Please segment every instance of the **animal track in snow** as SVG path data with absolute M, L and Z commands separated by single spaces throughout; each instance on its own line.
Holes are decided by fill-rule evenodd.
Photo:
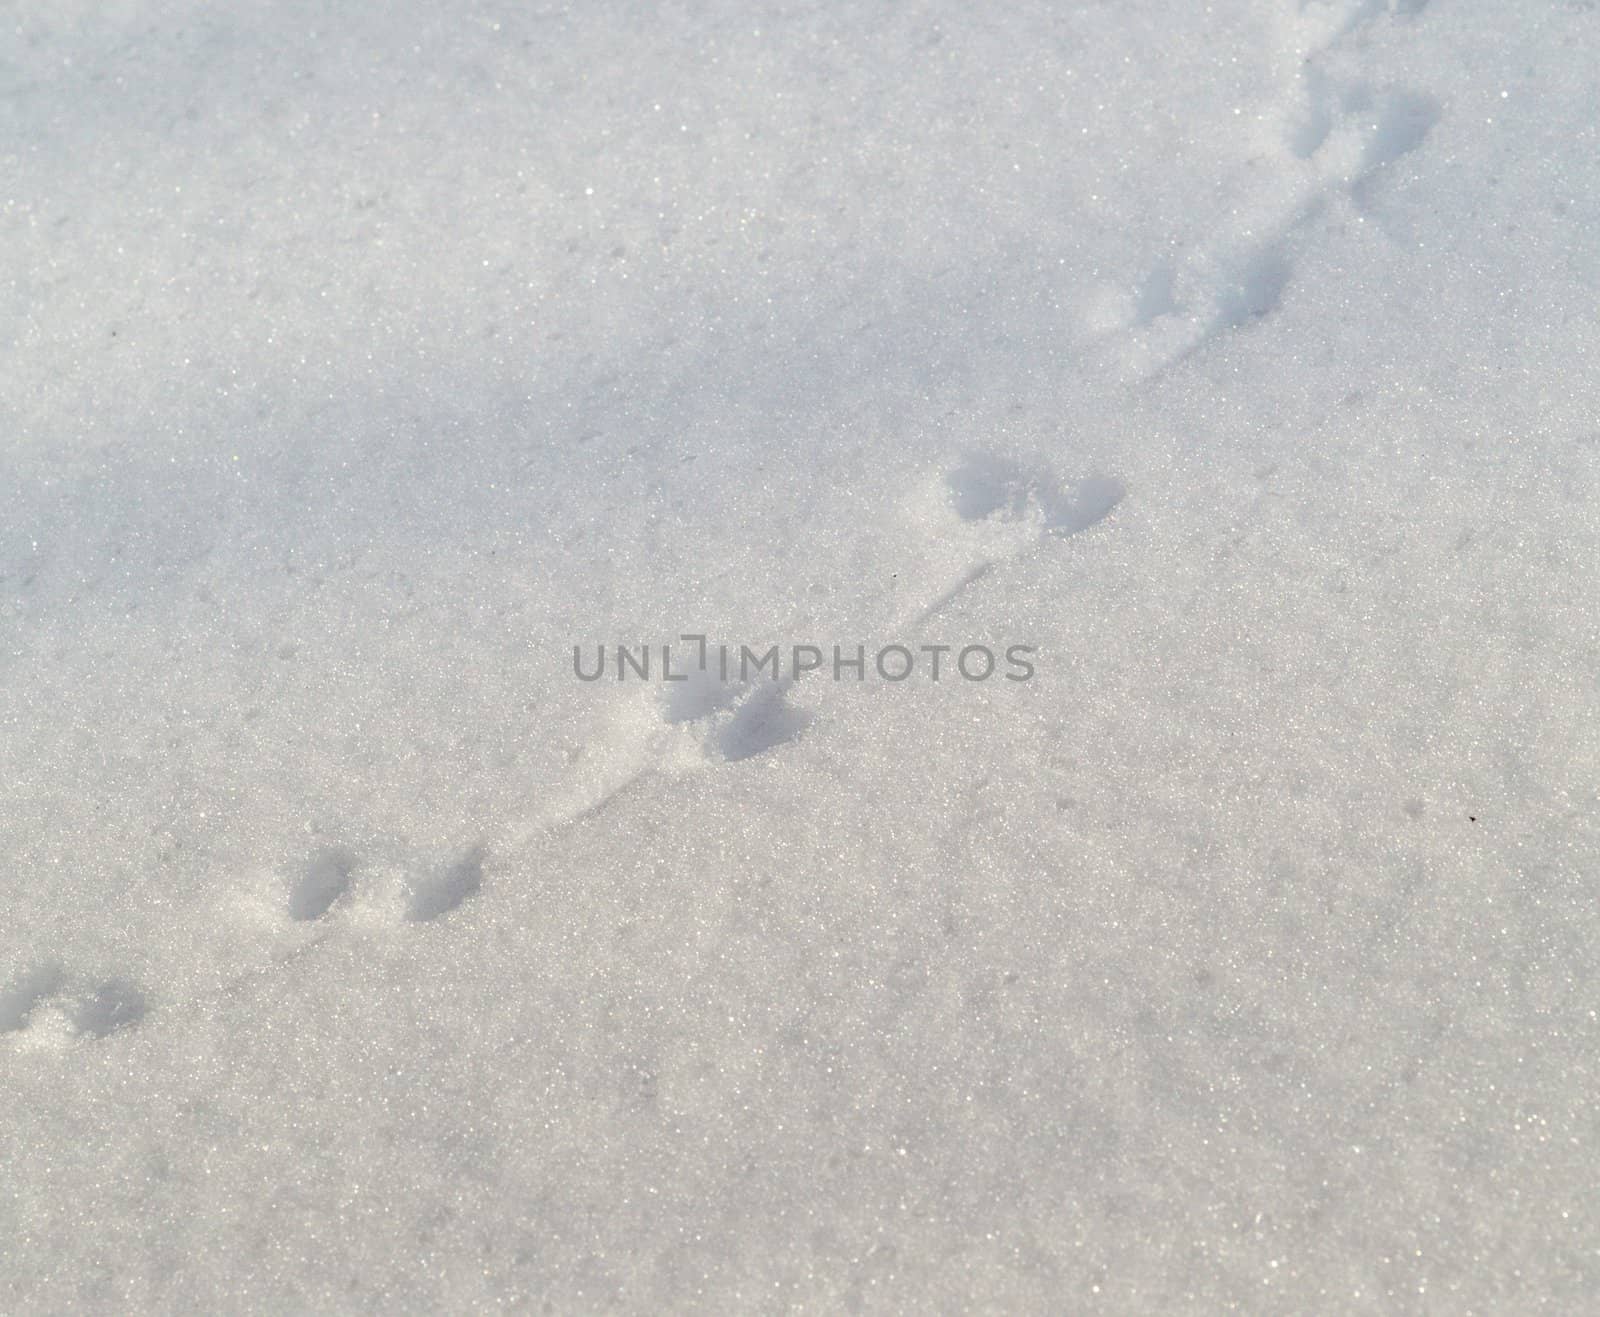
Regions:
M 23 972 L 12 984 L 0 992 L 0 1034 L 26 1029 L 31 1014 L 36 1005 L 56 992 L 63 979 L 63 971 L 59 965 L 46 963 Z
M 663 717 L 670 724 L 691 723 L 707 717 L 736 702 L 741 689 L 734 683 L 721 680 L 709 663 L 706 668 L 692 667 L 683 681 L 664 684 Z
M 969 452 L 945 474 L 943 484 L 950 510 L 969 529 L 965 546 L 960 535 L 941 536 L 943 547 L 966 558 L 965 565 L 934 568 L 944 579 L 923 582 L 920 599 L 897 624 L 918 627 L 930 622 L 1002 563 L 1028 555 L 1051 539 L 1075 535 L 1104 521 L 1127 495 L 1122 481 L 1098 474 L 1067 482 L 1041 463 L 1030 464 L 976 449 Z
M 1090 476 L 1065 487 L 1057 487 L 1042 497 L 1046 533 L 1059 536 L 1074 535 L 1095 525 L 1107 518 L 1126 496 L 1126 488 L 1121 481 L 1112 477 Z
M 750 692 L 716 731 L 713 744 L 724 760 L 731 763 L 748 759 L 793 740 L 801 734 L 810 721 L 810 715 L 789 705 L 785 699 L 786 686 L 777 682 L 765 682 Z
M 31 1029 L 40 1013 L 48 1009 L 58 1024 L 64 1024 L 66 1032 L 93 1039 L 101 1039 L 138 1023 L 146 1015 L 147 1005 L 143 991 L 127 978 L 113 977 L 95 982 L 70 974 L 57 963 L 43 963 L 25 972 L 0 994 L 0 1034 L 18 1033 Z
M 78 1000 L 73 1019 L 79 1032 L 97 1038 L 103 1038 L 118 1030 L 138 1023 L 146 1013 L 146 1002 L 142 992 L 134 983 L 118 978 L 99 983 Z
M 1276 309 L 1291 278 L 1292 265 L 1281 243 L 1271 241 L 1247 253 L 1233 268 L 1218 294 L 1215 321 L 1211 334 L 1239 327 Z
M 1161 317 L 1169 315 L 1178 309 L 1175 293 L 1176 272 L 1171 263 L 1159 262 L 1151 268 L 1137 290 L 1134 304 L 1133 325 L 1137 328 L 1146 327 Z
M 726 679 L 720 673 L 717 647 L 709 646 L 704 670 L 692 665 L 685 681 L 664 683 L 661 698 L 662 719 L 671 727 L 681 727 L 697 738 L 705 758 L 733 763 L 748 759 L 796 739 L 810 722 L 810 714 L 789 704 L 787 694 L 793 680 L 747 679 L 730 672 Z M 731 656 L 730 663 L 738 663 L 738 656 Z
M 751 758 L 796 739 L 810 722 L 810 714 L 791 705 L 786 696 L 793 679 L 741 678 L 732 670 L 726 678 L 720 675 L 716 658 L 710 658 L 704 670 L 692 666 L 683 681 L 663 682 L 656 696 L 661 725 L 643 734 L 644 744 L 621 758 L 632 769 L 619 774 L 615 785 L 591 807 L 569 813 L 555 824 L 591 815 L 649 775 L 658 764 L 671 757 L 674 743 L 678 747 L 680 763 L 715 761 L 732 763 Z M 740 658 L 730 651 L 730 668 L 735 668 Z M 709 655 L 716 655 L 717 647 L 709 646 Z
M 1302 76 L 1304 87 L 1304 103 L 1300 111 L 1289 120 L 1285 140 L 1293 155 L 1300 160 L 1310 160 L 1328 140 L 1338 116 L 1351 107 L 1341 104 L 1341 96 L 1329 86 L 1327 78 L 1314 66 L 1309 66 Z
M 1374 87 L 1348 70 L 1352 52 L 1361 49 L 1361 33 L 1377 21 L 1412 22 L 1425 10 L 1427 0 L 1356 0 L 1342 4 L 1305 0 L 1277 11 L 1283 30 L 1283 66 L 1294 69 L 1285 82 L 1286 100 L 1279 163 L 1257 192 L 1258 203 L 1241 205 L 1233 227 L 1176 262 L 1167 257 L 1152 263 L 1138 284 L 1120 290 L 1102 289 L 1091 336 L 1114 355 L 1111 364 L 1132 379 L 1152 379 L 1218 339 L 1271 317 L 1293 286 L 1297 254 L 1313 221 L 1331 207 L 1345 206 L 1369 213 L 1378 202 L 1381 184 L 1396 162 L 1421 147 L 1442 115 L 1440 103 L 1420 90 L 1402 86 Z
M 1364 188 L 1379 171 L 1422 145 L 1441 115 L 1441 106 L 1432 96 L 1398 87 L 1376 92 L 1362 80 L 1338 81 L 1314 69 L 1305 74 L 1306 105 L 1287 133 L 1288 146 L 1298 159 L 1322 164 L 1328 187 L 1348 186 L 1352 192 Z
M 288 900 L 288 912 L 295 921 L 311 921 L 321 918 L 349 889 L 352 872 L 355 866 L 355 857 L 343 848 L 331 847 L 320 851 L 311 858 L 292 885 Z
M 452 911 L 480 890 L 483 874 L 483 847 L 475 846 L 460 855 L 444 867 L 422 876 L 413 882 L 406 918 L 414 922 L 429 922 Z
M 1035 483 L 1020 465 L 1007 459 L 984 453 L 973 453 L 947 474 L 946 481 L 954 510 L 963 521 L 977 521 L 996 516 L 1013 519 L 1023 514 Z
M 1352 197 L 1358 206 L 1366 210 L 1371 204 L 1373 191 L 1379 174 L 1395 161 L 1420 147 L 1440 119 L 1441 107 L 1431 96 L 1397 89 L 1380 98 L 1356 177 L 1350 183 Z
M 443 866 L 412 868 L 409 874 L 392 867 L 373 866 L 379 890 L 376 907 L 370 899 L 356 904 L 353 899 L 356 877 L 364 868 L 357 852 L 343 845 L 325 845 L 311 854 L 291 876 L 282 910 L 295 925 L 331 924 L 337 911 L 347 903 L 367 912 L 355 914 L 358 921 L 367 921 L 374 910 L 382 910 L 385 904 L 384 889 L 392 894 L 398 884 L 407 922 L 428 922 L 453 910 L 480 890 L 485 849 L 482 844 L 469 847 Z M 299 941 L 289 958 L 299 954 L 326 934 L 318 934 L 310 942 Z
M 954 511 L 964 522 L 1025 520 L 1033 510 L 1040 529 L 1046 534 L 1071 535 L 1087 528 L 1106 518 L 1125 495 L 1125 487 L 1115 479 L 1096 476 L 1065 484 L 1044 467 L 1027 467 L 1008 458 L 974 450 L 944 477 Z

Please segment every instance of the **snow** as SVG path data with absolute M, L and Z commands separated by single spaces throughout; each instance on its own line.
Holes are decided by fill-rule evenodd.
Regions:
M 1584 0 L 1226 0 L 1222 3 L 403 3 L 21 0 L 0 22 L 0 1311 L 1581 1311 L 1600 1306 L 1596 573 L 1600 561 L 1600 127 L 1593 113 L 1600 10 Z M 572 650 L 695 650 L 786 654 L 781 679 L 578 679 Z M 872 661 L 888 645 L 913 653 L 913 675 L 888 681 Z M 984 681 L 954 668 L 969 645 L 998 656 Z M 1008 647 L 1032 647 L 1033 677 L 1007 680 Z M 825 665 L 794 679 L 794 646 L 816 646 Z

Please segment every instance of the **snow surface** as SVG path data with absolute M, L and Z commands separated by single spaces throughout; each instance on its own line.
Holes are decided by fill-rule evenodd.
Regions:
M 19 0 L 0 19 L 0 1311 L 1580 1312 L 1600 1310 L 1596 569 L 1600 567 L 1600 13 L 1592 0 L 1262 0 L 1006 3 Z M 577 681 L 572 646 L 674 644 L 686 632 L 728 644 L 1036 646 L 1033 680 Z

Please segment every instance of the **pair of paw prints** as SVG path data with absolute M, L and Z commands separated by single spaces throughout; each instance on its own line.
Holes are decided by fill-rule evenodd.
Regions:
M 333 846 L 320 849 L 303 864 L 287 885 L 286 909 L 290 918 L 300 923 L 322 920 L 350 893 L 359 875 L 360 861 L 355 852 L 343 847 Z M 406 902 L 406 918 L 412 922 L 429 922 L 451 912 L 477 893 L 482 885 L 484 852 L 481 846 L 473 846 L 442 866 L 416 874 L 409 883 Z
M 703 734 L 706 757 L 738 763 L 798 738 L 812 719 L 808 713 L 789 704 L 786 697 L 789 682 L 766 680 L 755 682 L 721 677 L 715 667 L 690 672 L 686 681 L 667 687 L 663 698 L 662 717 L 670 725 L 692 725 Z
M 1065 536 L 1075 534 L 1105 519 L 1126 495 L 1125 486 L 1116 479 L 1099 476 L 1064 482 L 1043 466 L 1028 466 L 991 453 L 973 452 L 945 475 L 953 509 L 963 521 L 1019 521 L 1033 517 L 1046 534 Z
M 48 1019 L 51 1031 L 91 1039 L 101 1039 L 138 1023 L 148 1011 L 144 992 L 132 982 L 119 976 L 103 979 L 72 973 L 59 963 L 47 962 L 26 970 L 0 992 L 0 1035 L 25 1031 Z
M 1076 480 L 1062 479 L 1042 463 L 1028 464 L 992 452 L 972 451 L 944 474 L 944 485 L 951 508 L 963 523 L 1012 524 L 997 557 L 985 557 L 961 566 L 951 578 L 926 580 L 920 597 L 912 595 L 910 616 L 899 621 L 916 627 L 931 620 L 1007 557 L 1016 557 L 1050 539 L 1074 535 L 1104 521 L 1127 495 L 1122 481 L 1095 474 Z M 752 758 L 800 737 L 814 715 L 789 703 L 788 694 L 794 680 L 745 681 L 741 676 L 724 676 L 720 661 L 705 664 L 663 694 L 663 717 L 669 725 L 689 724 L 702 731 L 707 757 L 733 763 Z M 898 641 L 902 634 L 892 626 L 885 638 Z
M 992 452 L 972 451 L 944 474 L 944 485 L 951 508 L 964 523 L 1013 523 L 997 556 L 966 563 L 951 577 L 926 581 L 921 598 L 912 595 L 909 625 L 918 626 L 931 620 L 1007 557 L 1016 557 L 1050 539 L 1074 535 L 1104 521 L 1127 495 L 1122 481 L 1099 474 L 1065 481 L 1042 463 L 1028 464 Z M 814 716 L 788 702 L 791 680 L 748 681 L 723 677 L 720 662 L 706 664 L 664 693 L 663 716 L 668 724 L 691 724 L 703 729 L 707 756 L 732 763 L 751 758 L 800 737 Z M 892 627 L 882 638 L 899 641 L 902 633 Z

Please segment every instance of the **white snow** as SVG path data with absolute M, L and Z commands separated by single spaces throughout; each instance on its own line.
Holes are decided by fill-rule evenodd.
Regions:
M 499 0 L 19 0 L 0 14 L 0 1311 L 1578 1312 L 1600 1308 L 1600 958 L 1596 575 L 1600 562 L 1600 13 L 1591 0 L 1222 0 L 1218 3 Z M 578 680 L 572 648 L 691 653 L 684 636 L 786 656 L 781 681 Z M 1001 656 L 988 681 L 952 670 L 970 644 Z M 897 644 L 919 662 L 904 682 L 872 669 Z M 1030 681 L 1003 677 L 1010 645 L 1035 648 Z M 834 645 L 867 665 L 833 680 Z M 794 645 L 826 663 L 793 681 Z M 922 645 L 950 645 L 936 683 Z

